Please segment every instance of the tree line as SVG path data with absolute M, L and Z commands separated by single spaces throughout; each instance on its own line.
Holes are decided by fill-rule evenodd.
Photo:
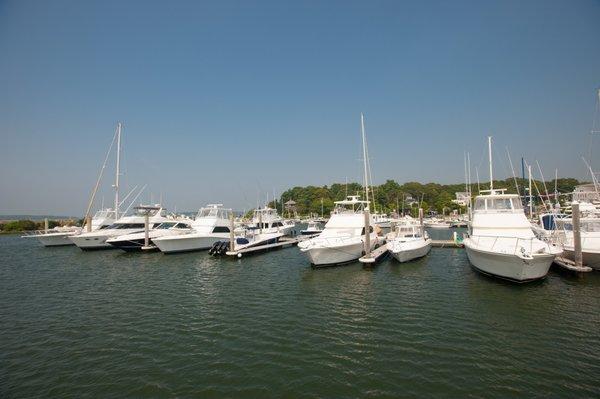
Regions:
M 448 213 L 454 210 L 464 212 L 465 208 L 453 202 L 456 197 L 455 193 L 467 191 L 465 184 L 448 184 L 408 182 L 401 185 L 393 180 L 387 180 L 384 184 L 372 187 L 371 196 L 373 201 L 371 208 L 383 213 L 400 212 L 404 209 L 405 214 L 416 214 L 420 206 L 426 212 Z M 272 201 L 269 206 L 282 210 L 282 203 L 293 200 L 300 215 L 307 215 L 312 213 L 321 214 L 321 208 L 325 217 L 334 209 L 334 201 L 342 200 L 348 195 L 360 195 L 364 200 L 364 187 L 359 183 L 335 183 L 328 186 L 316 186 L 294 187 L 283 192 L 280 201 Z M 506 188 L 508 193 L 517 193 L 517 186 L 521 196 L 527 196 L 528 180 L 519 178 L 515 179 L 510 178 L 503 180 L 494 180 L 494 188 Z M 552 197 L 555 189 L 555 180 L 544 181 L 534 180 L 532 190 L 535 201 L 539 202 L 538 192 L 545 196 L 547 191 Z M 556 188 L 564 200 L 567 193 L 571 193 L 576 186 L 583 183 L 573 178 L 561 178 L 556 181 Z M 478 192 L 478 184 L 471 184 L 471 191 L 475 196 Z M 489 182 L 479 185 L 481 190 L 489 189 Z

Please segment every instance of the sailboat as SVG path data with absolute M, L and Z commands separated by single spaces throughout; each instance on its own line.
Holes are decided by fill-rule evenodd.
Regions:
M 366 200 L 360 200 L 360 196 L 349 196 L 344 200 L 334 202 L 335 208 L 321 233 L 316 237 L 301 242 L 297 245 L 313 266 L 324 266 L 345 263 L 357 260 L 364 254 L 374 249 L 379 243 L 379 239 L 373 228 L 373 219 L 369 212 L 369 183 L 367 169 L 367 152 L 364 125 L 364 118 L 361 113 L 361 130 L 362 134 L 365 189 Z M 365 219 L 368 221 L 369 230 L 367 233 Z
M 504 189 L 493 189 L 493 173 L 491 143 L 493 138 L 488 137 L 489 166 L 490 170 L 490 189 L 480 191 L 485 194 L 476 196 L 469 234 L 463 241 L 471 265 L 481 273 L 517 282 L 525 282 L 540 279 L 545 277 L 555 257 L 563 251 L 559 248 L 551 245 L 536 238 L 526 217 L 519 196 L 515 194 L 506 194 Z

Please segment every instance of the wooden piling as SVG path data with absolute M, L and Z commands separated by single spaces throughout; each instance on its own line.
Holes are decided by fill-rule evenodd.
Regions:
M 572 202 L 572 212 L 573 230 L 574 252 L 574 262 L 576 267 L 581 267 L 583 263 L 582 254 L 581 238 L 580 223 L 580 217 L 579 202 Z

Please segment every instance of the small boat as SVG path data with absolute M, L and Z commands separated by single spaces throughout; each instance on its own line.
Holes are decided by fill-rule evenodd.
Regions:
M 315 235 L 319 234 L 323 231 L 322 222 L 315 220 L 310 220 L 309 219 L 308 224 L 306 229 L 301 230 L 301 235 Z
M 153 240 L 154 245 L 156 245 L 160 251 L 167 254 L 171 253 L 197 251 L 210 249 L 217 241 L 230 238 L 230 222 L 229 220 L 232 210 L 223 208 L 223 204 L 208 204 L 207 206 L 200 209 L 195 218 L 191 223 L 191 229 L 187 231 L 160 237 Z
M 429 218 L 424 221 L 424 225 L 426 228 L 435 229 L 449 229 L 450 227 L 450 223 L 449 223 L 444 220 L 440 218 Z
M 431 248 L 432 242 L 423 226 L 419 225 L 413 218 L 403 218 L 397 223 L 392 232 L 388 233 L 386 237 L 387 241 L 387 248 L 394 258 L 400 262 L 405 262 L 422 257 L 428 254 Z
M 391 218 L 387 215 L 385 214 L 375 213 L 372 215 L 374 224 L 380 227 L 381 228 L 390 228 L 393 219 Z

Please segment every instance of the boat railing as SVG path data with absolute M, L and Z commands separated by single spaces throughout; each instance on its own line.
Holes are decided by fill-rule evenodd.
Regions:
M 493 236 L 481 235 L 476 235 L 468 237 L 477 244 L 476 245 L 484 247 L 492 251 L 515 255 L 530 257 L 534 252 L 533 242 L 535 241 L 544 245 L 540 247 L 536 247 L 535 251 L 538 252 L 541 248 L 551 252 L 552 243 L 540 240 L 536 237 Z M 500 250 L 502 247 L 509 250 Z M 482 238 L 484 242 L 481 244 Z

